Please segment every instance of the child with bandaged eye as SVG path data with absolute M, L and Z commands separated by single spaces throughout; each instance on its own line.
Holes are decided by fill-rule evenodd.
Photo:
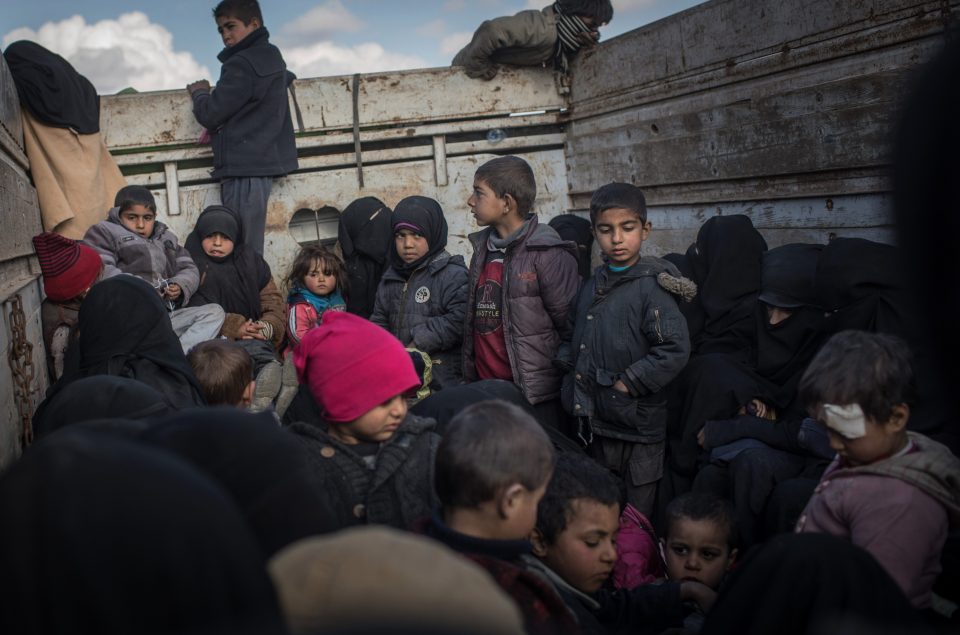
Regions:
M 906 343 L 893 336 L 857 331 L 844 331 L 833 336 L 812 360 L 800 382 L 800 397 L 813 415 L 827 430 L 830 442 L 837 455 L 824 474 L 798 522 L 797 532 L 827 533 L 842 537 L 871 553 L 897 583 L 916 608 L 931 606 L 933 585 L 940 571 L 940 554 L 950 528 L 960 525 L 960 461 L 944 445 L 906 429 L 910 416 L 909 393 L 911 382 L 910 356 Z

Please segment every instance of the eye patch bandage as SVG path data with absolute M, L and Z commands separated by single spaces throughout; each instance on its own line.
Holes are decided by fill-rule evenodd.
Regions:
M 866 419 L 860 404 L 852 404 L 843 406 L 831 404 L 823 404 L 822 408 L 824 424 L 829 428 L 847 439 L 858 439 L 866 436 Z

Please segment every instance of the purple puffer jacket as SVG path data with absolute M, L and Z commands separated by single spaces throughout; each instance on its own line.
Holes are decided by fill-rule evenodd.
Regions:
M 507 246 L 504 259 L 503 302 L 504 334 L 514 382 L 519 386 L 530 403 L 535 404 L 558 398 L 563 371 L 553 365 L 561 340 L 568 336 L 568 313 L 580 286 L 576 243 L 562 240 L 555 230 L 547 225 L 539 225 L 536 215 L 530 215 L 526 233 Z M 486 263 L 488 238 L 494 229 L 488 228 L 469 236 L 474 251 L 469 270 L 468 295 L 463 347 L 464 379 L 469 382 L 477 380 L 474 353 L 474 314 L 477 286 L 482 271 Z

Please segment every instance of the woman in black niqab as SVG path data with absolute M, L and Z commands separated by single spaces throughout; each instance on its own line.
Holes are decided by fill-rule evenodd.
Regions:
M 227 494 L 190 466 L 170 454 L 113 435 L 80 427 L 63 430 L 34 445 L 0 479 L 0 592 L 5 604 L 0 614 L 0 633 L 57 633 L 69 635 L 188 634 L 275 634 L 285 633 L 275 595 L 255 540 Z
M 383 202 L 374 197 L 364 197 L 351 202 L 340 215 L 338 230 L 338 241 L 346 266 L 350 292 L 346 299 L 347 311 L 368 319 L 374 308 L 376 292 L 390 253 L 393 249 L 393 233 L 391 211 Z
M 121 274 L 100 282 L 93 286 L 81 305 L 79 313 L 78 368 L 63 376 L 58 384 L 59 388 L 76 378 L 97 375 L 112 375 L 130 378 L 143 382 L 160 392 L 171 406 L 178 408 L 206 405 L 201 388 L 184 354 L 179 340 L 173 330 L 168 315 L 156 290 L 146 282 L 134 276 Z

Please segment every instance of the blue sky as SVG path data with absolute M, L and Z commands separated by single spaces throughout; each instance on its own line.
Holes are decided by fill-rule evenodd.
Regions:
M 217 0 L 99 0 L 92 2 L 57 0 L 5 0 L 0 7 L 0 35 L 4 46 L 17 39 L 33 39 L 67 58 L 105 94 L 129 86 L 144 90 L 179 88 L 202 75 L 215 80 L 220 66 L 215 57 L 222 47 L 210 10 Z M 260 0 L 265 20 L 273 41 L 281 47 L 291 69 L 303 77 L 446 65 L 483 19 L 549 5 L 549 0 L 342 0 Z M 698 4 L 697 0 L 613 0 L 615 11 L 613 22 L 600 31 L 604 40 Z

